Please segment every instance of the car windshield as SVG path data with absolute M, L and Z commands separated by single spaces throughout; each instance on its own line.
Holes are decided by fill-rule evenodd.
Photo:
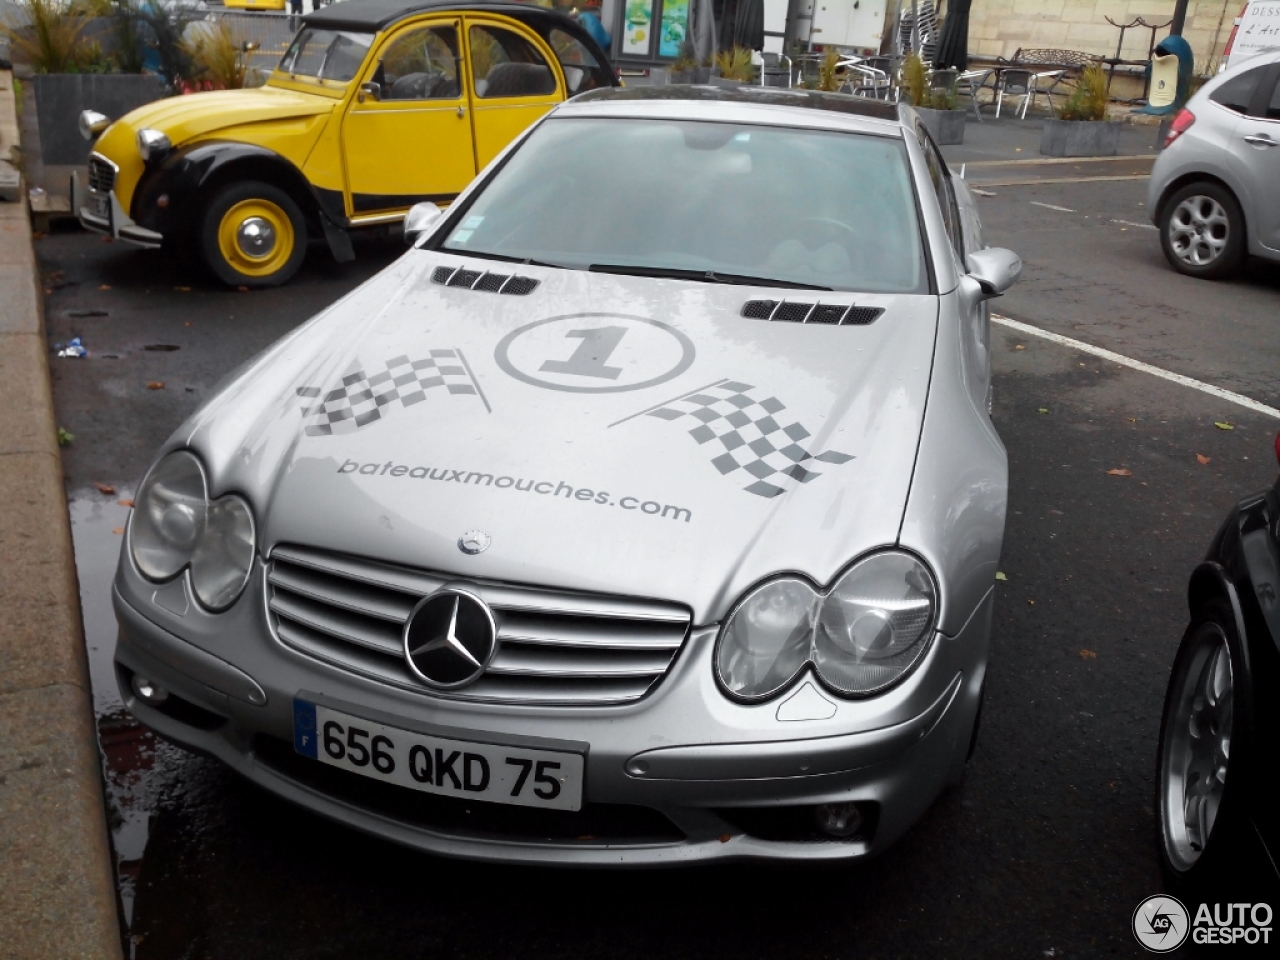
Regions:
M 345 83 L 351 80 L 359 69 L 373 40 L 373 34 L 356 32 L 315 29 L 303 29 L 295 38 L 279 64 L 279 70 L 294 76 L 302 76 Z
M 928 280 L 907 152 L 900 138 L 719 122 L 635 119 L 553 118 L 538 128 L 493 179 L 455 217 L 441 247 L 454 252 L 623 274 L 873 292 L 924 292 Z

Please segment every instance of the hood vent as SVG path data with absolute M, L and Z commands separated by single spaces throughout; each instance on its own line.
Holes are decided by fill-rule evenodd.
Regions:
M 451 287 L 461 287 L 477 291 L 522 296 L 532 293 L 541 281 L 526 277 L 442 266 L 434 270 L 431 278 L 433 282 Z
M 744 303 L 741 316 L 751 319 L 761 319 L 786 322 L 834 325 L 866 325 L 872 323 L 884 312 L 883 308 L 835 304 L 828 304 L 793 301 L 751 300 Z

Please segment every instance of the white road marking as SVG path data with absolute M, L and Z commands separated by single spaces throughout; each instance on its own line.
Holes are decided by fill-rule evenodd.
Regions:
M 1062 206 L 1035 201 L 1029 201 L 1029 204 L 1056 211 L 1072 213 L 1078 212 L 1076 210 Z
M 994 323 L 1054 342 L 1181 385 L 1236 404 L 1261 414 L 1280 419 L 1280 410 L 1234 392 L 1142 362 L 1108 350 L 993 313 L 990 318 Z
M 988 197 L 998 196 L 995 192 L 981 189 L 976 187 L 971 187 L 970 189 L 972 193 L 979 196 Z
M 1155 157 L 1151 155 L 1122 155 L 1107 157 L 1051 158 L 1034 158 L 1007 160 L 1000 160 L 970 161 L 967 165 L 981 168 L 1011 166 L 1079 164 L 1084 163 L 1107 163 L 1145 161 L 1154 162 Z
M 1007 180 L 984 180 L 974 181 L 979 185 L 984 187 L 1053 184 L 1085 183 L 1094 182 L 1145 180 L 1149 179 L 1148 173 L 1139 175 L 1102 176 L 1084 177 L 1046 178 Z
M 1128 227 L 1132 227 L 1151 230 L 1156 230 L 1160 229 L 1156 225 L 1148 223 L 1143 223 L 1117 219 L 1111 219 L 1111 223 Z

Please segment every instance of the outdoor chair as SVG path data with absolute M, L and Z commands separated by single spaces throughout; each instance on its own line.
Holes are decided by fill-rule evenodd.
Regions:
M 971 101 L 971 106 L 976 119 L 981 123 L 983 119 L 978 98 L 978 90 L 983 88 L 994 73 L 991 68 L 967 70 L 960 73 L 957 78 L 957 90 L 963 90 L 967 91 Z
M 785 86 L 789 88 L 793 86 L 793 66 L 791 58 L 783 54 L 762 51 L 760 69 L 760 86 Z M 785 84 L 770 81 L 785 78 Z
M 1020 68 L 1007 68 L 1002 71 L 997 89 L 996 110 L 996 118 L 1000 116 L 1003 100 L 1006 93 L 1022 95 L 1022 102 L 1017 112 L 1020 119 L 1025 119 L 1028 110 L 1037 95 L 1043 94 L 1052 109 L 1051 93 L 1066 73 L 1065 69 L 1039 72 Z

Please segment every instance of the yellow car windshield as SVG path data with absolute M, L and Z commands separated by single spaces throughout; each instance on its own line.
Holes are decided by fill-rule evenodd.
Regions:
M 301 76 L 344 83 L 351 80 L 360 69 L 374 37 L 372 33 L 307 28 L 299 32 L 282 59 L 278 69 L 293 76 Z

